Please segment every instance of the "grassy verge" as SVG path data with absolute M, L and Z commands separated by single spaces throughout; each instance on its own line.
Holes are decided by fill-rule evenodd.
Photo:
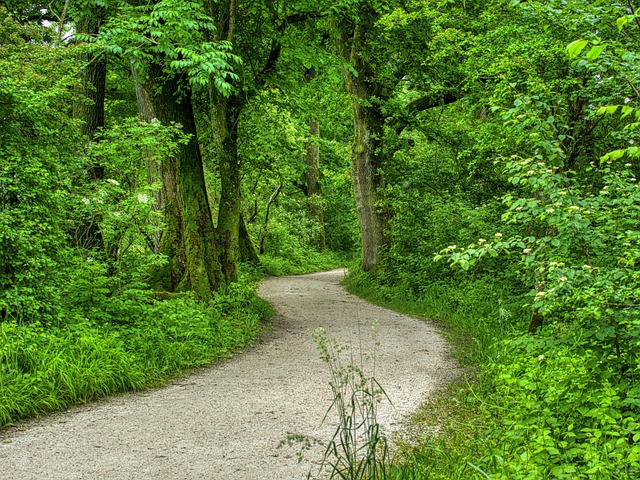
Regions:
M 253 341 L 259 333 L 262 321 L 271 315 L 271 307 L 257 296 L 253 283 L 241 282 L 222 294 L 217 295 L 213 303 L 206 305 L 186 295 L 163 301 L 154 300 L 148 297 L 139 297 L 128 317 L 122 316 L 117 323 L 97 321 L 90 318 L 74 319 L 63 325 L 45 326 L 37 322 L 26 324 L 8 322 L 0 323 L 0 427 L 28 418 L 108 395 L 156 386 L 190 369 L 206 365 L 217 359 L 224 358 Z M 115 311 L 125 311 L 124 306 L 132 304 L 114 305 L 122 300 L 111 299 Z
M 443 282 L 434 283 L 424 290 L 420 298 L 413 295 L 410 288 L 402 285 L 382 285 L 365 273 L 352 268 L 343 283 L 348 291 L 372 303 L 406 314 L 434 322 L 454 347 L 454 355 L 465 367 L 477 366 L 491 354 L 491 347 L 497 340 L 506 338 L 515 331 L 522 329 L 526 322 L 518 299 L 514 299 L 509 290 L 483 280 L 465 284 L 455 284 Z
M 470 368 L 472 381 L 466 380 L 453 385 L 417 413 L 409 430 L 419 432 L 405 441 L 389 478 L 396 479 L 447 480 L 455 479 L 484 480 L 543 480 L 552 479 L 627 480 L 640 478 L 640 391 L 633 379 L 640 378 L 638 369 L 617 371 L 609 366 L 616 361 L 616 354 L 604 356 L 589 343 L 584 329 L 558 321 L 551 321 L 535 335 L 525 334 L 525 319 L 516 307 L 520 302 L 498 285 L 480 281 L 446 285 L 434 284 L 422 290 L 423 297 L 413 299 L 402 286 L 385 286 L 357 271 L 346 278 L 346 286 L 350 291 L 376 303 L 407 313 L 428 318 L 436 317 L 443 332 L 450 340 L 460 362 Z
M 319 252 L 312 250 L 303 251 L 301 250 L 293 253 L 290 257 L 274 256 L 266 254 L 260 256 L 263 268 L 268 275 L 277 276 L 296 275 L 329 270 L 345 266 L 350 259 L 349 255 L 329 251 Z
M 486 452 L 493 448 L 493 439 L 486 433 L 494 426 L 494 418 L 482 405 L 488 397 L 490 386 L 478 380 L 479 366 L 488 361 L 495 351 L 492 347 L 499 339 L 503 339 L 525 322 L 517 302 L 507 292 L 481 281 L 465 285 L 434 283 L 418 298 L 411 294 L 410 289 L 399 285 L 383 285 L 359 270 L 353 269 L 343 282 L 348 291 L 375 304 L 409 315 L 433 321 L 453 346 L 453 355 L 467 370 L 467 375 L 442 391 L 410 418 L 408 428 L 396 441 L 399 446 L 389 478 L 395 479 L 436 480 L 471 480 L 487 478 L 479 466 Z

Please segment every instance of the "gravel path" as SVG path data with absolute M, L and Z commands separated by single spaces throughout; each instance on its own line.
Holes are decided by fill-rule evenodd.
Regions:
M 329 418 L 322 426 L 322 420 L 332 400 L 328 384 L 328 367 L 321 362 L 309 332 L 320 326 L 325 328 L 328 336 L 352 345 L 355 358 L 359 358 L 359 346 L 370 352 L 372 345 L 372 321 L 378 320 L 381 345 L 376 355 L 376 377 L 394 404 L 380 406 L 380 418 L 389 430 L 437 389 L 457 375 L 457 367 L 448 357 L 448 346 L 431 325 L 369 304 L 347 293 L 338 284 L 344 274 L 343 269 L 303 276 L 268 278 L 261 284 L 260 295 L 275 306 L 277 313 L 270 330 L 257 345 L 234 358 L 179 379 L 166 388 L 121 396 L 48 417 L 0 432 L 0 479 L 26 480 L 65 479 L 164 479 L 259 480 L 302 479 L 321 457 L 320 446 L 305 453 L 304 459 L 298 464 L 299 445 L 276 447 L 290 435 L 297 434 L 329 440 L 334 428 Z

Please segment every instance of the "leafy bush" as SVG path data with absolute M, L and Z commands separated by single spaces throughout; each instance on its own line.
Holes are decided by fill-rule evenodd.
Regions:
M 593 478 L 637 478 L 640 474 L 640 409 L 640 390 L 629 382 L 616 380 L 606 362 L 614 358 L 603 358 L 599 352 L 584 348 L 582 337 L 569 335 L 558 338 L 557 332 L 548 330 L 537 336 L 527 336 L 508 341 L 497 346 L 495 360 L 486 364 L 486 376 L 495 388 L 487 403 L 500 432 L 500 441 L 496 443 L 487 461 L 487 471 L 494 472 L 492 478 L 500 479 Z M 637 377 L 640 365 L 636 365 L 629 378 Z
M 76 54 L 73 47 L 66 49 L 50 49 L 44 46 L 46 32 L 20 25 L 0 6 L 0 117 L 2 121 L 0 132 L 0 255 L 0 321 L 13 319 L 19 321 L 37 318 L 44 320 L 57 317 L 60 307 L 60 301 L 56 286 L 70 253 L 66 245 L 65 212 L 71 178 L 70 171 L 77 167 L 77 162 L 70 153 L 78 143 L 78 131 L 68 112 L 61 106 L 73 104 L 72 92 L 76 84 L 72 74 L 76 69 Z M 31 42 L 25 40 L 25 36 L 37 39 Z

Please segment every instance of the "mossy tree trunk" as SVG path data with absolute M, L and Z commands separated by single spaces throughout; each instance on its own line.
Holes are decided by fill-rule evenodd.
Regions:
M 149 97 L 156 118 L 164 124 L 176 123 L 182 125 L 183 131 L 190 136 L 189 143 L 181 144 L 174 157 L 165 159 L 161 167 L 163 190 L 165 229 L 160 240 L 158 252 L 167 255 L 170 264 L 156 272 L 152 282 L 155 287 L 170 291 L 193 291 L 202 301 L 211 299 L 213 290 L 217 290 L 225 281 L 219 261 L 219 251 L 206 191 L 203 165 L 196 131 L 190 90 L 186 82 L 177 75 L 166 75 L 158 65 L 152 65 L 149 69 L 146 81 L 143 86 Z
M 241 167 L 238 155 L 238 124 L 243 110 L 254 95 L 262 89 L 273 70 L 280 55 L 281 47 L 278 39 L 264 37 L 263 29 L 266 27 L 262 13 L 257 17 L 239 15 L 238 0 L 209 0 L 209 10 L 216 26 L 215 40 L 232 42 L 239 52 L 243 52 L 243 42 L 249 41 L 250 49 L 244 44 L 244 53 L 250 52 L 251 58 L 244 58 L 244 67 L 239 65 L 237 73 L 240 78 L 230 96 L 224 96 L 210 81 L 209 94 L 211 105 L 211 126 L 221 182 L 221 195 L 218 214 L 217 232 L 220 244 L 220 260 L 223 274 L 226 282 L 237 281 L 237 263 L 241 257 Z M 267 1 L 266 10 L 272 17 L 270 22 L 277 22 L 278 5 Z M 264 42 L 265 49 L 260 48 L 254 49 L 256 43 Z M 283 32 L 286 22 L 281 21 L 278 31 Z
M 319 162 L 320 156 L 318 140 L 320 135 L 319 130 L 319 123 L 316 119 L 312 119 L 309 123 L 311 138 L 306 147 L 306 169 L 305 173 L 306 193 L 310 201 L 310 215 L 318 221 L 319 225 L 319 231 L 317 239 L 318 247 L 323 251 L 326 247 L 326 239 L 324 225 L 324 210 L 322 204 L 322 195 L 320 183 L 320 175 Z
M 256 248 L 251 239 L 243 216 L 240 216 L 239 231 L 239 260 L 243 262 L 247 262 L 257 266 L 260 265 L 260 260 Z
M 374 271 L 379 266 L 384 249 L 388 241 L 386 234 L 388 222 L 388 215 L 384 207 L 384 179 L 382 169 L 384 162 L 383 138 L 385 117 L 380 108 L 380 103 L 384 97 L 381 85 L 376 82 L 375 76 L 370 67 L 363 59 L 363 49 L 366 44 L 366 32 L 372 27 L 365 22 L 368 17 L 363 16 L 363 20 L 356 23 L 350 32 L 342 30 L 338 45 L 344 57 L 350 64 L 356 73 L 350 70 L 344 72 L 345 83 L 351 98 L 354 127 L 354 138 L 352 147 L 351 174 L 353 188 L 360 225 L 362 248 L 362 266 L 365 271 Z
M 220 261 L 225 281 L 229 283 L 237 280 L 237 263 L 240 258 L 240 244 L 239 240 L 241 213 L 241 174 L 237 146 L 237 126 L 243 102 L 235 95 L 225 97 L 215 89 L 211 94 L 212 103 L 211 116 L 215 153 L 218 160 L 218 166 L 221 183 L 221 194 L 218 213 L 217 233 L 220 244 Z

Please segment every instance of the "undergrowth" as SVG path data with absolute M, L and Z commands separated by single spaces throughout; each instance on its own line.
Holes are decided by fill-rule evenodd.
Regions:
M 639 390 L 631 381 L 639 375 L 637 367 L 618 372 L 609 367 L 616 357 L 609 358 L 610 364 L 603 363 L 602 357 L 577 329 L 571 330 L 561 323 L 551 323 L 535 335 L 522 334 L 526 324 L 521 311 L 509 305 L 518 305 L 517 298 L 502 300 L 497 286 L 485 281 L 463 284 L 431 285 L 420 298 L 412 298 L 402 286 L 381 285 L 372 278 L 356 271 L 344 280 L 348 290 L 377 303 L 403 312 L 428 318 L 434 317 L 452 343 L 458 359 L 469 368 L 472 378 L 452 385 L 436 399 L 424 406 L 412 421 L 411 429 L 420 432 L 402 443 L 401 455 L 396 457 L 388 479 L 464 480 L 629 479 L 640 478 L 640 424 L 638 420 Z
M 233 285 L 224 294 L 218 294 L 212 303 L 207 305 L 186 294 L 162 301 L 138 297 L 137 308 L 116 321 L 101 321 L 112 316 L 80 318 L 55 326 L 34 322 L 19 324 L 14 321 L 0 323 L 0 427 L 28 418 L 108 395 L 159 385 L 189 369 L 209 364 L 213 360 L 227 357 L 253 341 L 259 333 L 261 321 L 271 315 L 271 307 L 257 296 L 253 284 L 245 282 Z M 125 305 L 114 305 L 125 299 L 110 299 L 113 311 L 125 312 Z
M 276 276 L 297 275 L 329 270 L 345 266 L 349 259 L 349 255 L 344 253 L 339 253 L 328 251 L 319 252 L 311 249 L 306 250 L 298 250 L 292 251 L 290 255 L 274 255 L 266 254 L 259 256 L 264 270 L 269 275 Z
M 348 291 L 374 304 L 386 307 L 402 313 L 430 320 L 440 327 L 443 334 L 455 347 L 454 356 L 466 366 L 475 366 L 490 354 L 490 346 L 498 339 L 506 338 L 511 334 L 522 329 L 527 320 L 521 307 L 521 303 L 508 288 L 490 283 L 484 278 L 472 283 L 458 284 L 444 281 L 436 282 L 422 289 L 419 295 L 414 294 L 406 285 L 400 284 L 396 285 L 384 284 L 355 267 L 350 269 L 343 282 Z

